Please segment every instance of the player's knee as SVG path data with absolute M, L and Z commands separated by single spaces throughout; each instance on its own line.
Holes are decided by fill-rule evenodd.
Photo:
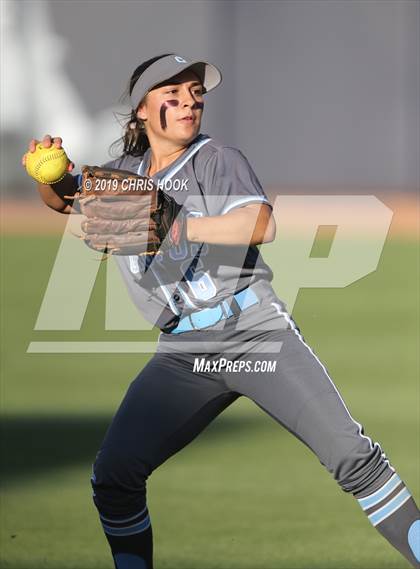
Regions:
M 121 449 L 111 451 L 102 449 L 98 454 L 94 463 L 91 481 L 94 503 L 102 515 L 109 515 L 130 514 L 131 511 L 139 511 L 146 505 L 146 482 L 149 472 L 146 463 L 132 457 L 131 453 L 126 453 Z
M 365 436 L 361 436 L 358 445 L 347 452 L 342 454 L 336 462 L 333 469 L 333 473 L 334 477 L 344 491 L 356 494 L 368 488 L 374 488 L 389 477 L 392 470 L 379 444 L 373 442 Z

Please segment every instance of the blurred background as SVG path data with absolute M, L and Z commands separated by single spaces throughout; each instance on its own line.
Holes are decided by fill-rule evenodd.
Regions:
M 203 131 L 241 148 L 250 158 L 264 185 L 313 188 L 371 188 L 414 190 L 418 185 L 419 88 L 418 83 L 418 2 L 408 0 L 388 1 L 233 1 L 90 1 L 84 2 L 2 1 L 2 91 L 1 124 L 7 168 L 3 172 L 10 188 L 13 182 L 28 189 L 29 184 L 15 159 L 27 138 L 49 132 L 62 135 L 70 154 L 78 165 L 106 159 L 109 145 L 119 136 L 119 126 L 111 112 L 126 109 L 118 103 L 131 74 L 140 62 L 161 53 L 174 52 L 193 58 L 205 58 L 221 67 L 224 78 L 222 85 L 208 97 Z
M 106 429 L 128 385 L 149 358 L 151 354 L 28 354 L 30 341 L 157 340 L 156 332 L 104 331 L 105 270 L 101 267 L 81 330 L 38 331 L 34 327 L 67 219 L 43 206 L 19 162 L 30 138 L 50 134 L 63 136 L 65 149 L 77 166 L 108 161 L 110 144 L 120 136 L 119 114 L 129 111 L 121 98 L 133 69 L 142 61 L 166 51 L 211 61 L 222 70 L 224 81 L 207 99 L 203 132 L 243 150 L 270 196 L 301 194 L 373 194 L 395 212 L 377 270 L 344 289 L 302 289 L 292 312 L 306 338 L 326 365 L 351 410 L 373 438 L 378 440 L 418 500 L 419 352 L 419 103 L 420 3 L 415 0 L 173 0 L 133 1 L 1 0 L 1 326 L 2 493 L 0 559 L 2 568 L 109 568 L 113 567 L 91 502 L 89 481 L 91 464 Z M 372 530 L 352 498 L 343 494 L 307 449 L 248 401 L 239 400 L 194 442 L 155 473 L 149 483 L 149 503 L 155 531 L 157 567 L 170 569 L 317 568 L 402 568 L 408 565 Z M 270 260 L 276 275 L 286 270 L 276 262 L 271 247 Z M 83 294 L 75 280 L 74 295 Z

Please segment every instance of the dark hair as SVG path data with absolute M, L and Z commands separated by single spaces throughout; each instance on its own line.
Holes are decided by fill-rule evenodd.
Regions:
M 137 108 L 128 113 L 119 115 L 123 117 L 123 135 L 113 143 L 110 148 L 111 152 L 116 147 L 122 147 L 124 155 L 142 156 L 149 147 L 150 143 L 146 134 L 144 124 L 137 116 Z M 130 78 L 128 86 L 120 99 L 124 100 L 129 98 L 137 81 L 148 67 L 160 59 L 175 54 L 167 53 L 152 58 L 140 64 L 134 71 Z

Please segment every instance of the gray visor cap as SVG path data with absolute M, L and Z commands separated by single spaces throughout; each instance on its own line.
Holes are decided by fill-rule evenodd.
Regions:
M 185 70 L 190 69 L 195 72 L 202 82 L 207 93 L 221 83 L 222 77 L 221 72 L 213 65 L 203 61 L 189 60 L 178 55 L 169 55 L 158 60 L 151 65 L 144 71 L 135 84 L 131 96 L 132 109 L 136 110 L 139 104 L 147 93 L 154 87 L 162 82 L 166 81 Z

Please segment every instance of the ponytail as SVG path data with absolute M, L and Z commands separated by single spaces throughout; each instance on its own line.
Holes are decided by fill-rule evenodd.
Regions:
M 150 145 L 146 132 L 144 122 L 138 118 L 135 111 L 133 110 L 130 118 L 125 125 L 124 132 L 122 137 L 123 147 L 123 153 L 128 155 L 139 156 L 143 155 Z
M 137 117 L 136 111 L 132 110 L 131 113 L 123 115 L 125 120 L 122 124 L 123 128 L 122 136 L 111 144 L 110 149 L 110 153 L 112 154 L 114 150 L 117 150 L 117 155 L 121 155 L 121 146 L 123 155 L 142 156 L 150 146 L 143 121 Z

